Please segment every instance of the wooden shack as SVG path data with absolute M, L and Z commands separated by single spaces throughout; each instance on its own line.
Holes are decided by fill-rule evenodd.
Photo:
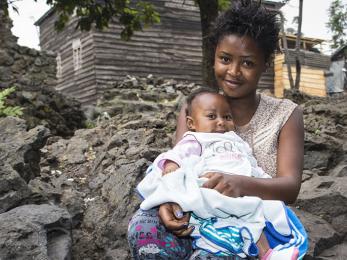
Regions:
M 302 41 L 299 60 L 301 65 L 300 87 L 299 90 L 310 95 L 323 97 L 327 96 L 326 81 L 325 72 L 329 70 L 330 62 L 330 57 L 326 55 L 321 54 L 316 46 L 314 45 L 321 44 L 324 40 L 306 37 L 302 37 L 301 41 Z M 289 78 L 285 56 L 283 53 L 279 53 L 275 56 L 274 65 L 274 95 L 277 97 L 283 97 L 284 89 L 289 89 L 290 87 Z M 289 62 L 291 66 L 292 76 L 294 80 L 296 76 L 295 59 L 295 49 L 289 49 L 288 52 L 287 62 Z M 292 42 L 295 42 L 295 37 L 287 36 L 288 42 L 288 46 L 295 47 Z
M 73 17 L 63 31 L 57 33 L 53 27 L 58 15 L 51 9 L 35 23 L 40 27 L 40 44 L 42 49 L 54 51 L 57 55 L 57 72 L 58 84 L 57 89 L 63 93 L 73 96 L 80 100 L 83 104 L 94 103 L 102 92 L 117 81 L 127 75 L 146 76 L 150 74 L 174 79 L 201 82 L 201 32 L 199 11 L 192 1 L 172 1 L 152 0 L 161 16 L 161 24 L 150 27 L 141 32 L 136 32 L 129 42 L 120 39 L 121 26 L 113 22 L 108 28 L 102 31 L 93 29 L 88 32 L 81 32 L 75 29 L 77 20 Z
M 347 55 L 347 44 L 343 45 L 334 52 L 331 56 L 331 64 L 329 70 L 327 74 L 327 80 L 326 82 L 328 95 L 330 96 L 334 96 L 343 95 L 345 91 L 346 93 L 347 88 L 346 81 L 347 63 L 346 65 Z
M 145 29 L 141 32 L 136 32 L 130 41 L 126 42 L 120 39 L 121 26 L 115 23 L 110 24 L 109 28 L 103 31 L 92 30 L 88 32 L 81 32 L 75 29 L 77 20 L 73 17 L 63 31 L 57 33 L 53 27 L 57 17 L 56 13 L 51 9 L 36 22 L 40 29 L 40 43 L 42 50 L 54 51 L 57 55 L 57 77 L 58 81 L 57 90 L 65 94 L 75 97 L 84 104 L 95 103 L 102 92 L 120 79 L 127 75 L 146 76 L 150 74 L 161 77 L 198 83 L 202 83 L 202 47 L 201 30 L 199 9 L 192 0 L 150 0 L 155 6 L 161 17 L 161 23 Z M 260 88 L 273 92 L 273 83 L 274 71 L 272 67 L 261 77 Z M 281 7 L 282 3 L 270 1 L 263 1 L 268 7 L 275 9 Z

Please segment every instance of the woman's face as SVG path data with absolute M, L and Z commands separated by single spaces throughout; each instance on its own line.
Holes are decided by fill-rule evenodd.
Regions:
M 223 37 L 217 46 L 215 56 L 214 71 L 218 86 L 222 89 L 227 96 L 234 98 L 242 98 L 255 93 L 258 82 L 261 75 L 266 70 L 266 65 L 263 53 L 261 51 L 256 44 L 254 40 L 247 36 L 228 35 Z

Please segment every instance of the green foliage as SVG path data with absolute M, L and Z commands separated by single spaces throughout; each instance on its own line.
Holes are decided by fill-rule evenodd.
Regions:
M 87 120 L 85 124 L 85 127 L 88 129 L 92 129 L 96 127 L 96 123 L 95 122 L 91 120 Z
M 0 117 L 13 116 L 17 117 L 22 115 L 23 114 L 22 110 L 24 110 L 20 107 L 16 106 L 7 106 L 5 103 L 5 101 L 8 95 L 9 95 L 15 91 L 15 87 L 10 87 L 12 88 L 3 89 L 5 90 L 0 91 Z
M 160 23 L 160 15 L 154 10 L 152 5 L 148 3 L 143 2 L 139 2 L 136 4 L 136 8 L 128 8 L 130 7 L 124 8 L 124 13 L 120 16 L 119 20 L 121 24 L 126 25 L 121 33 L 121 38 L 124 40 L 129 40 L 133 34 L 134 31 L 142 30 L 142 22 L 145 28 L 152 24 Z
M 320 135 L 321 131 L 320 129 L 315 129 L 314 134 L 316 135 Z
M 347 43 L 346 37 L 347 21 L 347 5 L 343 4 L 341 0 L 333 0 L 328 10 L 329 18 L 329 22 L 328 20 L 327 26 L 333 34 L 332 39 L 333 42 L 331 46 L 333 48 L 337 48 Z
M 231 4 L 232 0 L 194 0 L 194 3 L 199 6 L 200 4 L 204 4 L 201 2 L 212 1 L 217 1 L 218 3 L 218 11 L 223 11 L 229 8 Z M 208 15 L 207 13 L 206 15 Z
M 52 5 L 59 14 L 59 17 L 55 25 L 58 30 L 62 30 L 69 21 L 70 17 L 74 15 L 78 18 L 77 28 L 81 29 L 83 31 L 89 31 L 94 24 L 97 29 L 103 29 L 108 27 L 111 21 L 115 19 L 124 27 L 121 33 L 121 38 L 128 41 L 135 31 L 143 30 L 141 28 L 160 22 L 160 18 L 159 13 L 155 11 L 153 5 L 142 1 L 136 2 L 132 0 L 105 0 L 101 1 L 93 0 L 76 0 L 72 1 L 60 0 L 47 0 L 47 4 Z
M 219 11 L 223 11 L 229 8 L 231 3 L 231 1 L 229 0 L 218 0 L 218 9 Z

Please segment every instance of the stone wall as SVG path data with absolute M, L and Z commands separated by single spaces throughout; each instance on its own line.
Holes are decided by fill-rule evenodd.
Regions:
M 38 125 L 43 125 L 51 130 L 51 134 L 63 136 L 71 136 L 75 130 L 84 127 L 84 115 L 78 102 L 59 93 L 54 88 L 56 85 L 56 62 L 54 53 L 44 52 L 21 46 L 17 44 L 17 37 L 13 36 L 11 31 L 12 21 L 5 15 L 3 11 L 0 11 L 0 89 L 15 86 L 17 90 L 8 97 L 7 104 L 11 105 L 23 107 L 23 116 L 29 129 L 33 128 Z
M 45 52 L 41 52 L 37 50 L 22 46 L 17 45 L 17 37 L 13 36 L 11 32 L 12 22 L 7 16 L 5 16 L 3 11 L 0 11 L 0 36 L 1 34 L 0 43 L 0 88 L 6 88 L 14 85 L 29 86 L 38 86 L 42 85 L 51 86 L 55 86 L 56 82 L 56 65 L 55 56 L 53 53 Z

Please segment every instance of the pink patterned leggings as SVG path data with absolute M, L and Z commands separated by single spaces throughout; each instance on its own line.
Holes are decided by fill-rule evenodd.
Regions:
M 131 219 L 128 226 L 128 241 L 133 260 L 134 259 L 177 259 L 182 260 L 186 259 L 195 260 L 201 259 L 202 260 L 213 259 L 236 260 L 241 258 L 233 256 L 227 257 L 218 257 L 201 250 L 193 250 L 191 237 L 181 238 L 176 236 L 169 231 L 160 223 L 158 215 L 158 208 L 153 208 L 153 209 L 146 211 L 139 209 Z

